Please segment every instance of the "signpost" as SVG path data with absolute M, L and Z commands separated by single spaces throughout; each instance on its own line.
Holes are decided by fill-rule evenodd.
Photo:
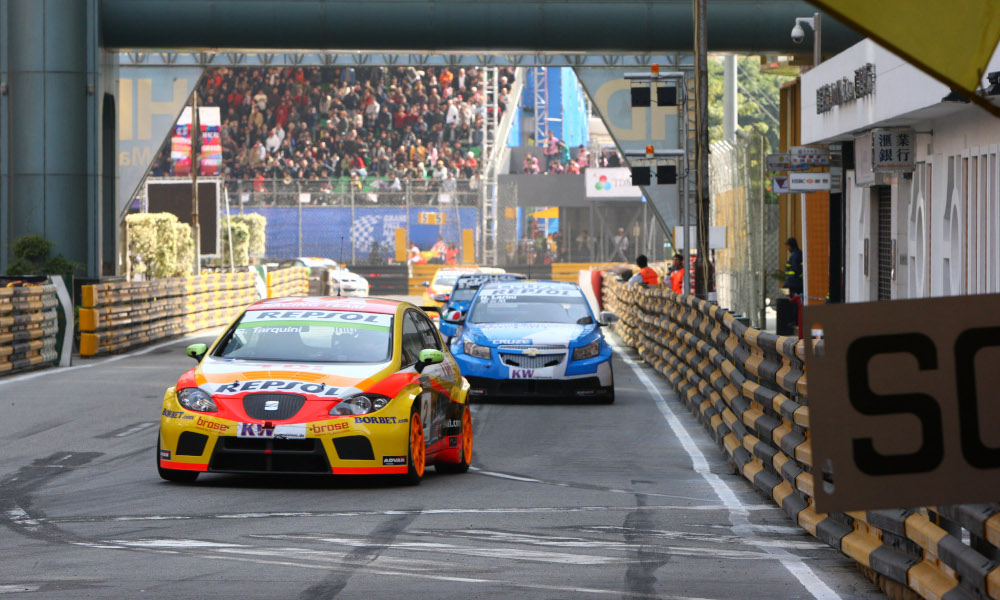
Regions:
M 995 425 L 1000 419 L 1000 406 L 993 400 L 1000 383 L 1000 327 L 1000 294 L 869 303 L 805 306 L 803 320 L 805 331 L 822 330 L 822 341 L 815 345 L 807 339 L 806 363 L 809 376 L 810 427 L 815 481 L 815 507 L 818 513 L 995 501 L 1000 495 L 1000 431 Z
M 831 179 L 829 172 L 815 172 L 799 173 L 793 172 L 788 174 L 788 184 L 790 192 L 795 193 L 805 193 L 819 191 L 829 191 Z

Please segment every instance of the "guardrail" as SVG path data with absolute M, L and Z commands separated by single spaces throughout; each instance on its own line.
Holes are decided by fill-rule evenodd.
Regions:
M 142 282 L 121 282 L 84 285 L 81 289 L 81 307 L 79 311 L 80 356 L 91 356 L 118 351 L 172 336 L 227 324 L 247 305 L 258 299 L 259 295 L 255 286 L 256 274 L 248 272 L 238 273 L 212 273 L 194 277 L 161 279 Z
M 913 594 L 928 598 L 1000 598 L 1000 503 L 820 514 L 811 507 L 814 487 L 830 479 L 812 464 L 803 343 L 796 338 L 779 336 L 745 326 L 722 307 L 690 296 L 680 296 L 663 287 L 628 286 L 606 271 L 602 288 L 604 305 L 622 317 L 615 330 L 650 365 L 665 376 L 676 393 L 716 437 L 742 475 L 811 534 L 855 560 L 863 572 L 891 594 Z
M 267 297 L 271 298 L 287 296 L 305 296 L 309 295 L 309 272 L 307 267 L 291 267 L 267 272 Z
M 57 349 L 59 327 L 57 309 L 59 303 L 55 286 L 52 282 L 36 283 L 13 281 L 9 283 L 0 283 L 0 316 L 0 375 L 36 368 L 55 365 L 59 360 Z

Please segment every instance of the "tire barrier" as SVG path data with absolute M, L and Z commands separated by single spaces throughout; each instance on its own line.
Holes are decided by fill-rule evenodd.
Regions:
M 832 479 L 813 467 L 809 430 L 808 386 L 804 365 L 804 345 L 796 338 L 780 336 L 748 327 L 725 309 L 694 297 L 675 294 L 665 287 L 629 286 L 605 271 L 602 291 L 605 308 L 620 315 L 615 330 L 652 367 L 664 375 L 677 395 L 714 435 L 741 474 L 808 532 L 858 562 L 861 570 L 885 590 L 928 598 L 1000 598 L 1000 503 L 818 514 L 812 507 L 813 487 Z
M 305 296 L 309 295 L 309 270 L 305 267 L 298 266 L 275 270 L 267 272 L 267 297 L 271 298 L 287 296 Z
M 59 304 L 55 285 L 48 281 L 36 283 L 18 280 L 0 280 L 0 375 L 55 365 L 60 360 L 57 348 L 59 327 L 57 308 Z
M 80 356 L 91 356 L 119 351 L 168 337 L 228 324 L 242 308 L 258 299 L 254 272 L 238 273 L 213 273 L 192 277 L 162 279 L 143 282 L 122 282 L 85 285 L 81 288 L 81 307 L 79 312 Z

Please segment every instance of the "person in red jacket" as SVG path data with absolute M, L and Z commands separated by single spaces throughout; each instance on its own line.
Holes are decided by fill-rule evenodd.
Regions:
M 628 284 L 642 284 L 646 286 L 655 286 L 659 284 L 659 277 L 655 270 L 648 266 L 648 258 L 644 255 L 639 255 L 636 259 L 636 264 L 640 270 L 630 278 Z
M 683 256 L 677 252 L 672 258 L 672 269 L 670 274 L 671 286 L 672 291 L 678 294 L 683 294 L 683 279 L 684 275 L 683 264 Z

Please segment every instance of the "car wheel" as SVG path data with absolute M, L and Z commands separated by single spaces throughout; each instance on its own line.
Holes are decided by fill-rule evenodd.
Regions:
M 473 448 L 473 428 L 470 407 L 466 404 L 463 411 L 462 424 L 460 454 L 460 463 L 443 463 L 435 465 L 435 471 L 442 473 L 464 473 L 468 471 L 471 463 Z
M 405 483 L 412 485 L 419 485 L 422 480 L 426 466 L 426 450 L 422 422 L 420 418 L 419 410 L 414 405 L 414 409 L 411 413 L 408 440 L 408 471 L 404 478 Z
M 189 483 L 194 482 L 198 478 L 199 472 L 195 471 L 178 470 L 172 469 L 167 469 L 160 466 L 160 445 L 158 440 L 156 452 L 156 461 L 158 473 L 161 478 L 168 481 L 182 483 Z
M 602 404 L 613 404 L 615 401 L 615 392 L 614 387 L 604 388 L 602 391 L 606 391 L 606 395 L 600 396 L 598 402 Z

